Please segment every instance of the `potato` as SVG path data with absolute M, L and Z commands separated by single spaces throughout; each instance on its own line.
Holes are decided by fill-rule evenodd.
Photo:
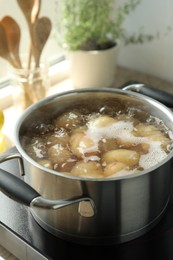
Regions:
M 160 131 L 156 127 L 152 125 L 147 125 L 142 123 L 138 123 L 140 124 L 136 125 L 134 130 L 133 133 L 136 136 L 140 136 L 145 137 L 153 135 L 160 133 Z
M 124 149 L 115 149 L 117 150 L 112 150 L 107 152 L 103 154 L 102 159 L 103 164 L 105 163 L 107 165 L 114 162 L 120 162 L 125 164 L 129 166 L 133 166 L 135 165 L 139 162 L 140 156 L 136 151 Z
M 93 140 L 87 136 L 85 132 L 74 132 L 71 136 L 69 141 L 71 150 L 73 154 L 80 158 L 82 158 L 84 156 L 88 156 L 96 154 L 98 154 L 98 149 L 95 144 Z
M 77 160 L 75 158 L 71 158 L 69 159 L 65 162 L 64 163 L 57 165 L 59 164 L 54 164 L 54 169 L 57 171 L 62 172 L 66 172 L 70 173 L 70 172 L 75 165 Z
M 127 166 L 127 165 L 121 162 L 114 162 L 109 164 L 105 167 L 104 172 L 104 176 L 107 177 L 117 173 L 118 172 L 126 168 Z
M 83 132 L 87 130 L 87 126 L 85 125 L 77 127 L 73 129 L 72 128 L 71 134 L 78 132 Z
M 81 114 L 79 112 L 75 111 L 70 111 L 72 112 L 68 112 L 63 114 L 55 119 L 54 122 L 55 127 L 58 128 L 62 127 L 68 130 L 72 130 L 71 129 L 76 127 L 83 123 L 83 118 Z
M 36 161 L 38 162 L 38 163 L 47 168 L 52 169 L 53 169 L 53 165 L 50 160 L 46 159 L 40 159 Z
M 58 144 L 51 146 L 48 150 L 48 157 L 52 162 L 52 163 L 60 165 L 64 163 L 68 160 L 69 160 L 73 157 L 70 151 L 66 148 L 59 144 Z
M 90 121 L 89 120 L 89 125 L 90 123 L 92 127 L 106 127 L 111 124 L 115 123 L 116 121 L 115 119 L 109 116 L 105 115 L 103 116 L 101 116 Z
M 71 174 L 77 176 L 82 177 L 86 177 L 91 178 L 89 177 L 95 178 L 99 178 L 104 177 L 103 174 L 102 168 L 100 164 L 101 163 L 90 161 L 86 162 L 82 161 L 80 161 L 76 163 L 76 164 L 73 168 L 71 172 Z
M 121 139 L 123 138 L 117 138 L 117 144 L 119 148 L 129 148 L 135 145 L 134 144 L 132 141 L 124 139 L 126 140 Z
M 133 144 L 133 142 L 121 140 L 120 138 L 117 138 L 117 143 L 119 150 L 120 148 L 123 149 L 133 150 L 135 151 L 139 153 L 139 154 L 143 154 L 148 153 L 150 146 L 150 144 L 146 142 L 146 144 L 143 140 L 141 143 L 136 143 L 134 142 Z
M 61 128 L 53 133 L 51 133 L 48 135 L 48 139 L 47 146 L 49 146 L 49 147 L 54 145 L 56 144 L 60 144 L 64 146 L 66 146 L 68 144 L 70 136 L 69 138 L 69 136 L 65 129 Z
M 161 149 L 162 149 L 166 152 L 170 152 L 170 149 L 172 145 L 171 144 L 170 138 L 169 140 L 165 135 L 164 135 L 160 133 L 157 134 L 149 136 L 148 137 L 149 140 L 151 140 L 151 142 L 160 142 L 160 145 Z
M 160 132 L 157 133 L 149 136 L 147 137 L 152 141 L 158 141 L 163 143 L 166 142 L 170 142 L 170 140 L 164 135 Z

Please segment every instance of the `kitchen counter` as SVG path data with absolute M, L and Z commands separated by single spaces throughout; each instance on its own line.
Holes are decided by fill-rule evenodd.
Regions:
M 173 93 L 173 83 L 168 82 L 155 77 L 132 70 L 126 69 L 127 68 L 118 67 L 117 69 L 116 78 L 115 82 L 114 87 L 118 87 L 130 81 L 136 81 L 151 85 L 152 86 L 159 89 L 162 89 L 171 93 Z M 64 79 L 64 80 L 54 87 L 52 89 L 52 93 L 56 92 L 57 90 L 61 90 L 71 89 L 71 83 L 69 79 Z M 18 259 L 14 256 L 7 250 L 1 246 L 0 247 L 0 258 L 7 260 L 15 260 Z M 9 129 L 9 125 L 8 124 L 8 129 Z M 11 128 L 10 126 L 10 130 L 11 132 Z M 7 122 L 8 123 L 8 119 Z
M 136 71 L 120 67 L 117 68 L 117 73 L 116 80 L 114 86 L 117 87 L 121 86 L 122 85 L 127 82 L 132 81 L 136 81 L 150 85 L 153 87 L 173 93 L 173 83 L 169 82 L 165 80 L 160 79 L 151 75 L 146 74 Z
M 0 245 L 0 259 L 4 260 L 2 259 L 7 260 L 16 260 L 19 258 L 17 258 L 13 255 L 7 250 L 3 247 Z

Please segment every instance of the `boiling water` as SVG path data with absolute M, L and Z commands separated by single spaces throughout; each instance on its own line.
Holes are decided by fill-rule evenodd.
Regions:
M 139 118 L 138 114 L 132 109 L 125 112 L 124 111 L 112 112 L 114 110 L 108 109 L 106 112 L 104 106 L 97 111 L 90 112 L 90 111 L 76 108 L 72 111 L 64 113 L 55 117 L 50 123 L 40 123 L 27 133 L 23 138 L 24 147 L 27 153 L 36 161 L 46 167 L 62 173 L 77 176 L 91 178 L 104 178 L 120 176 L 135 173 L 149 168 L 155 165 L 166 157 L 172 149 L 172 134 L 160 119 L 154 117 L 149 115 L 144 119 L 143 117 Z

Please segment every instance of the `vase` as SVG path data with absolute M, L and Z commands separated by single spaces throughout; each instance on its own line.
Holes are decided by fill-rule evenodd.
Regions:
M 44 63 L 40 63 L 39 67 L 35 68 L 33 67 L 29 69 L 25 68 L 19 69 L 13 68 L 15 67 L 10 67 L 8 71 L 10 80 L 11 81 L 12 95 L 14 107 L 19 111 L 24 111 L 26 108 L 40 100 L 46 97 L 50 85 L 49 74 L 49 67 L 47 63 L 46 62 Z
M 118 55 L 118 47 L 117 45 L 113 47 L 108 49 L 103 50 L 85 51 L 72 51 L 67 54 L 67 58 L 69 62 L 69 75 L 71 79 L 73 87 L 75 88 L 98 87 L 112 87 L 115 80 L 116 71 Z

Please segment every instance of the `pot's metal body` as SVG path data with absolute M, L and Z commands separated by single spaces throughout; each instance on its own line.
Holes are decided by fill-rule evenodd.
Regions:
M 98 100 L 108 100 L 115 97 L 117 104 L 122 102 L 128 106 L 132 103 L 141 110 L 145 110 L 163 120 L 171 131 L 173 131 L 173 116 L 172 112 L 160 103 L 144 96 L 126 91 L 111 89 L 97 89 L 87 90 L 74 91 L 65 93 L 61 95 L 56 95 L 45 99 L 27 109 L 17 124 L 15 140 L 17 148 L 23 159 L 25 175 L 24 177 L 25 181 L 44 197 L 52 200 L 56 199 L 60 200 L 83 196 L 89 197 L 94 201 L 95 209 L 90 201 L 82 201 L 57 209 L 44 209 L 33 206 L 31 209 L 33 215 L 36 220 L 43 228 L 57 236 L 74 242 L 88 244 L 99 244 L 118 243 L 128 241 L 137 237 L 145 233 L 158 223 L 166 209 L 169 200 L 171 180 L 171 164 L 173 153 L 172 151 L 165 160 L 147 171 L 119 178 L 105 179 L 90 179 L 67 176 L 42 167 L 30 158 L 25 152 L 21 143 L 21 136 L 24 134 L 28 127 L 37 122 L 53 116 L 58 112 L 59 113 L 76 102 L 87 102 L 94 97 Z
M 25 162 L 26 176 L 26 181 L 37 190 L 45 197 L 52 199 L 64 199 L 86 194 L 92 198 L 96 207 L 96 212 L 92 216 L 92 208 L 90 202 L 81 202 L 55 210 L 33 208 L 32 213 L 39 224 L 48 231 L 59 237 L 80 243 L 95 244 L 105 244 L 125 242 L 135 238 L 149 231 L 161 218 L 166 208 L 169 199 L 170 191 L 170 162 L 156 170 L 147 174 L 134 178 L 120 180 L 104 181 L 91 181 L 73 180 L 54 175 L 48 174 L 47 172 L 41 171 Z M 84 203 L 84 209 L 81 208 Z

